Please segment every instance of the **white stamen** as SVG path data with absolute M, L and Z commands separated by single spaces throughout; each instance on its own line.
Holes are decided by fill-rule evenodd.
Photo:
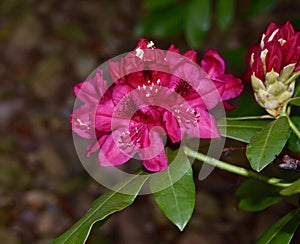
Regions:
M 157 87 L 155 90 L 155 93 L 159 92 L 158 91 Z
M 143 84 L 143 88 L 145 91 L 146 87 L 145 84 Z
M 141 60 L 143 58 L 144 52 L 139 46 L 136 50 L 136 52 L 135 56 L 139 57 Z
M 272 41 L 274 37 L 277 33 L 279 30 L 280 29 L 276 29 L 271 35 L 268 39 L 268 42 Z
M 151 41 L 147 44 L 147 48 L 150 48 L 154 46 L 155 44 L 154 45 L 153 41 Z
M 146 97 L 150 97 L 150 93 L 146 93 L 145 97 L 146 95 Z
M 151 81 L 149 80 L 147 82 L 149 85 Z
M 157 83 L 158 85 L 161 81 L 159 78 L 157 81 Z
M 263 33 L 262 38 L 260 44 L 261 49 L 265 48 L 264 47 L 264 39 L 266 35 L 264 34 Z
M 250 64 L 251 68 L 254 62 L 254 53 L 252 53 L 251 55 Z
M 153 90 L 153 86 L 151 86 L 148 88 L 152 91 Z
M 200 114 L 196 114 L 195 117 L 198 118 L 200 117 Z
M 76 120 L 79 124 L 81 126 L 85 126 L 85 127 L 89 128 L 89 125 L 83 122 L 78 118 Z
M 264 73 L 266 73 L 266 58 L 268 51 L 268 49 L 266 49 L 262 51 L 260 55 L 260 56 L 263 66 Z
M 281 38 L 277 41 L 281 44 L 279 45 L 283 46 L 285 43 L 287 41 Z
M 138 90 L 142 89 L 141 88 L 138 84 Z

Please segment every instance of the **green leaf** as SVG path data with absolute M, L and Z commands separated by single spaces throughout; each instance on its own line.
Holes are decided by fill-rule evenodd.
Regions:
M 239 208 L 240 208 L 247 211 L 259 211 L 264 209 L 272 205 L 281 201 L 283 199 L 279 196 L 279 192 L 282 188 L 270 185 L 262 182 L 250 179 L 245 181 L 244 181 L 237 190 L 236 193 L 236 197 L 240 200 L 239 204 Z
M 202 42 L 205 36 L 207 31 L 209 30 L 211 21 L 211 1 L 209 0 L 193 0 L 189 2 L 189 5 L 186 14 L 185 30 L 185 35 L 189 44 L 192 48 L 198 48 Z
M 297 106 L 300 106 L 300 97 L 297 97 L 293 98 L 290 102 L 290 104 Z
M 62 235 L 52 242 L 52 244 L 69 243 L 85 243 L 93 225 L 97 222 L 102 222 L 110 215 L 127 207 L 133 203 L 135 199 L 141 188 L 149 176 L 145 175 L 141 176 L 142 172 L 132 176 L 126 181 L 114 189 L 117 191 L 110 191 L 103 195 L 93 202 L 91 207 L 88 212 L 69 229 L 65 232 Z M 120 193 L 118 191 L 132 192 L 132 195 Z
M 289 196 L 300 193 L 300 179 L 298 179 L 298 180 L 293 183 L 293 184 L 286 188 L 280 191 L 280 194 L 284 196 Z
M 300 209 L 298 208 L 299 209 L 295 209 L 283 217 L 272 226 L 261 236 L 257 242 L 257 244 L 267 244 L 271 243 L 273 244 L 286 243 L 290 243 L 291 240 L 300 222 Z
M 247 144 L 246 155 L 252 168 L 259 172 L 269 164 L 275 159 L 276 155 L 279 155 L 286 143 L 290 135 L 289 130 L 289 126 L 288 121 L 286 117 L 281 117 L 270 123 L 260 131 L 257 135 L 253 137 L 248 145 Z
M 169 167 L 166 171 L 162 172 L 164 174 L 158 179 L 152 178 L 150 182 L 150 188 L 154 195 L 155 200 L 159 207 L 168 219 L 178 227 L 181 231 L 184 229 L 192 215 L 195 203 L 195 185 L 194 185 L 192 168 L 188 159 L 182 150 L 178 151 L 167 150 L 168 157 L 168 161 L 171 162 L 174 158 L 177 153 L 176 161 L 171 164 L 180 162 L 181 166 L 179 167 Z M 163 190 L 157 191 L 162 184 L 166 184 L 166 181 L 169 186 Z M 181 169 L 184 173 L 179 180 L 177 177 L 178 173 L 182 174 Z
M 298 85 L 296 81 L 296 88 L 295 86 L 294 97 L 293 95 L 294 98 L 299 97 L 300 97 L 300 81 Z
M 141 36 L 146 36 L 151 35 L 160 38 L 166 38 L 178 34 L 183 28 L 184 16 L 184 12 L 185 6 L 179 5 L 175 5 L 177 6 L 168 9 L 152 13 L 143 20 L 136 30 L 136 35 L 140 37 Z
M 265 120 L 226 120 L 222 119 L 218 121 L 218 126 L 220 130 L 221 136 L 233 139 L 247 143 L 249 143 L 252 137 L 254 136 L 270 122 L 271 121 Z
M 235 0 L 218 0 L 217 3 L 216 7 L 216 11 L 217 17 L 216 15 L 218 25 L 222 30 L 226 30 L 232 22 L 235 12 Z
M 296 152 L 300 152 L 300 140 L 294 132 L 292 132 L 287 143 L 288 148 L 293 151 Z M 293 122 L 298 129 L 299 131 L 300 129 L 300 116 L 295 116 L 291 117 L 292 122 Z

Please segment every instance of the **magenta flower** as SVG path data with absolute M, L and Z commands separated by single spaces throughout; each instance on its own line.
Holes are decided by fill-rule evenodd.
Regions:
M 201 68 L 207 73 L 214 83 L 218 90 L 221 96 L 221 100 L 223 103 L 225 108 L 229 110 L 233 109 L 235 107 L 225 102 L 236 97 L 242 93 L 244 87 L 241 80 L 235 77 L 231 74 L 225 74 L 225 62 L 215 50 L 211 49 L 205 53 L 204 57 L 200 63 Z
M 164 148 L 165 141 L 169 138 L 171 143 L 180 142 L 186 135 L 197 138 L 218 138 L 220 135 L 214 117 L 209 113 L 210 109 L 216 107 L 218 103 L 235 97 L 242 91 L 243 87 L 240 80 L 230 75 L 224 75 L 225 63 L 214 50 L 209 51 L 201 62 L 202 70 L 196 62 L 196 51 L 189 51 L 182 56 L 175 47 L 171 46 L 167 52 L 155 48 L 153 43 L 142 38 L 133 52 L 128 54 L 119 61 L 109 63 L 109 73 L 113 83 L 108 88 L 108 83 L 103 78 L 102 72 L 98 70 L 95 76 L 75 86 L 75 95 L 84 103 L 73 112 L 71 121 L 73 131 L 80 136 L 91 141 L 87 149 L 87 156 L 99 150 L 98 157 L 101 166 L 105 167 L 122 165 L 131 158 L 138 157 L 146 169 L 153 172 L 161 171 L 167 168 L 168 164 Z
M 287 22 L 283 25 L 278 25 L 272 22 L 267 29 L 262 35 L 260 43 L 255 45 L 249 49 L 246 59 L 247 64 L 247 68 L 245 76 L 246 80 L 251 80 L 252 85 L 257 102 L 269 112 L 272 116 L 278 116 L 283 103 L 293 96 L 296 78 L 299 76 L 300 64 L 300 32 L 295 32 L 290 22 Z
M 233 109 L 235 107 L 225 102 L 236 97 L 242 93 L 244 87 L 241 80 L 231 74 L 225 74 L 225 62 L 217 52 L 213 49 L 209 49 L 204 55 L 203 59 L 199 63 L 201 68 L 205 71 L 208 76 L 212 81 L 215 87 L 217 88 L 220 95 L 220 101 L 217 102 L 223 102 L 225 108 L 229 110 Z M 184 55 L 193 61 L 197 63 L 197 53 L 193 50 L 188 50 Z M 180 53 L 179 50 L 174 47 L 172 44 L 168 50 L 173 52 Z

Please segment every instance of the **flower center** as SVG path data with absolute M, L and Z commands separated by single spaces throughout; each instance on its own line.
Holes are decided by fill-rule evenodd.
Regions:
M 137 150 L 148 146 L 149 142 L 147 137 L 146 134 L 147 127 L 145 124 L 136 122 L 135 121 L 131 121 L 129 126 L 129 130 L 126 130 L 122 132 L 120 136 L 118 141 L 120 148 L 124 150 L 128 153 L 138 152 Z
M 159 85 L 161 81 L 160 80 L 159 78 L 156 82 L 156 85 L 155 83 L 150 81 L 150 80 L 147 81 L 147 85 L 143 84 L 142 86 L 138 85 L 138 92 L 139 90 L 140 94 L 142 94 L 147 98 L 152 97 L 150 96 L 155 96 L 159 91 L 160 87 Z
M 128 95 L 120 101 L 120 105 L 118 105 L 117 115 L 121 117 L 131 118 L 132 115 L 136 113 L 139 109 L 138 106 L 134 100 L 132 96 Z
M 190 125 L 197 126 L 198 122 L 199 122 L 200 114 L 196 113 L 197 112 L 193 109 L 185 106 L 184 107 L 182 103 L 181 105 L 177 106 L 174 110 L 175 115 L 179 124 L 183 124 L 185 127 L 189 127 Z
M 191 95 L 196 93 L 192 86 L 186 81 L 185 80 L 181 80 L 176 84 L 175 91 L 176 92 L 182 96 L 184 98 L 185 98 Z

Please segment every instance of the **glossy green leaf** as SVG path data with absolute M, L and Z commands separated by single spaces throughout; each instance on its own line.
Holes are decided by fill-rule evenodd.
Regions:
M 143 7 L 150 10 L 155 10 L 165 8 L 177 2 L 177 0 L 163 0 L 165 1 L 157 0 L 144 0 L 143 3 Z
M 280 117 L 270 123 L 265 127 L 256 135 L 252 138 L 249 144 L 247 145 L 246 154 L 252 168 L 259 172 L 269 164 L 275 159 L 276 155 L 279 155 L 286 143 L 290 135 L 289 130 L 289 126 L 288 121 L 286 117 Z
M 177 156 L 176 160 L 182 165 L 179 167 L 170 167 L 162 173 L 164 174 L 159 181 L 151 179 L 150 184 L 150 188 L 154 195 L 155 200 L 157 204 L 162 211 L 168 219 L 178 227 L 181 231 L 184 229 L 192 215 L 194 209 L 195 201 L 195 185 L 194 185 L 192 168 L 188 159 L 182 150 L 178 152 L 179 151 L 174 151 L 168 150 L 168 161 L 172 162 L 176 154 Z M 161 185 L 166 183 L 170 186 L 160 191 L 157 191 Z M 184 170 L 182 175 L 180 179 L 176 179 L 179 172 L 180 168 Z
M 300 209 L 298 208 L 299 209 L 295 209 L 283 217 L 272 226 L 261 236 L 257 242 L 257 244 L 285 244 L 290 243 L 291 240 L 300 222 Z
M 233 139 L 247 143 L 249 143 L 252 137 L 254 136 L 267 125 L 270 121 L 268 120 L 226 120 L 222 119 L 218 121 L 218 126 L 220 130 L 221 136 Z
M 284 196 L 289 196 L 300 193 L 300 179 L 298 179 L 298 180 L 293 183 L 293 184 L 286 188 L 280 191 L 280 194 Z
M 291 134 L 291 135 L 288 140 L 287 145 L 289 149 L 295 152 L 300 152 L 300 140 L 293 131 Z M 298 129 L 299 131 L 300 129 L 300 116 L 295 116 L 291 117 L 292 122 L 293 122 Z
M 140 37 L 143 36 L 149 36 L 147 35 L 154 36 L 160 38 L 164 38 L 176 35 L 183 29 L 184 23 L 184 12 L 185 7 L 180 5 L 175 5 L 177 6 L 168 9 L 152 13 L 143 20 L 136 30 L 136 35 Z
M 62 234 L 62 235 L 52 242 L 52 244 L 69 243 L 85 243 L 93 225 L 98 222 L 102 222 L 110 215 L 127 207 L 133 203 L 135 199 L 141 188 L 149 176 L 145 175 L 141 176 L 141 173 L 136 175 L 131 176 L 128 180 L 116 187 L 116 191 L 110 191 L 103 195 L 93 202 L 91 207 L 87 213 L 79 220 L 68 230 Z M 118 191 L 132 192 L 132 195 L 120 193 Z
M 185 35 L 187 39 L 188 42 L 192 48 L 198 48 L 202 42 L 205 36 L 207 31 L 209 30 L 211 22 L 211 1 L 209 0 L 190 0 L 188 8 L 186 14 L 185 30 Z
M 247 211 L 259 211 L 264 209 L 272 205 L 281 201 L 283 199 L 279 196 L 279 192 L 282 188 L 277 187 L 261 182 L 250 179 L 245 181 L 244 181 L 237 190 L 236 192 L 236 196 L 239 201 L 239 208 L 240 208 Z
M 217 23 L 220 28 L 224 30 L 226 30 L 232 22 L 235 12 L 235 0 L 218 0 L 216 4 L 216 12 L 217 16 L 216 17 Z

